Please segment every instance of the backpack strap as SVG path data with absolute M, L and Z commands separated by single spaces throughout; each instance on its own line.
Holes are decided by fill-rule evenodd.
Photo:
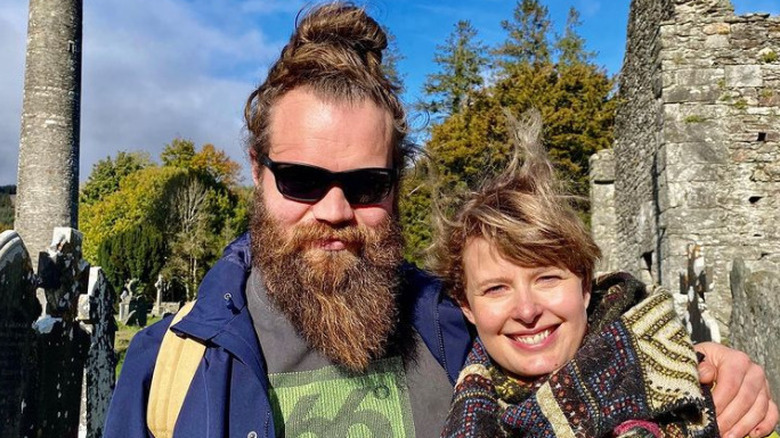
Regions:
M 194 308 L 195 300 L 186 304 L 177 312 L 164 336 L 157 356 L 152 378 L 147 408 L 147 426 L 155 438 L 171 438 L 185 397 L 205 352 L 206 346 L 195 339 L 179 336 L 169 328 L 177 323 Z

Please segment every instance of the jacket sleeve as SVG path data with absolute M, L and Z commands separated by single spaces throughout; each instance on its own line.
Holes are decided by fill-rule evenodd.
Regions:
M 127 352 L 120 376 L 117 382 L 107 415 L 103 438 L 153 438 L 147 429 L 146 414 L 149 390 L 153 371 L 162 338 L 170 323 L 173 318 L 169 317 L 137 333 L 133 338 Z

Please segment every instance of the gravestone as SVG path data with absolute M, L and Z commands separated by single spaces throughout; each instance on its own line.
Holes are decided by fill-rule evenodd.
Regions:
M 162 305 L 165 287 L 166 283 L 163 279 L 162 275 L 158 275 L 158 279 L 154 284 L 156 291 L 156 298 L 155 303 L 152 309 L 152 316 L 160 316 L 162 313 Z
M 51 248 L 46 252 L 41 252 L 39 256 L 38 274 L 47 299 L 46 314 L 33 324 L 37 334 L 38 365 L 35 372 L 34 385 L 28 405 L 30 409 L 29 415 L 25 415 L 22 427 L 31 436 L 73 438 L 78 436 L 79 419 L 83 372 L 90 341 L 90 335 L 80 327 L 77 317 L 79 295 L 86 291 L 88 276 L 88 265 L 81 257 L 82 233 L 70 228 L 55 228 Z
M 36 283 L 29 255 L 18 234 L 12 230 L 0 233 L 0 438 L 17 438 L 21 436 L 22 416 L 28 414 L 26 397 L 29 392 L 30 375 L 36 367 L 34 344 L 35 340 L 35 333 L 32 328 L 32 324 L 41 313 L 41 307 L 35 295 Z
M 151 307 L 147 301 L 142 297 L 134 297 L 129 304 L 129 313 L 126 320 L 122 322 L 126 325 L 145 327 L 147 323 L 147 314 Z
M 115 372 L 117 360 L 114 350 L 114 341 L 117 328 L 113 313 L 114 291 L 100 267 L 91 267 L 89 276 L 88 293 L 80 296 L 79 319 L 87 328 L 90 335 L 90 344 L 85 371 L 85 387 L 83 393 L 81 429 L 85 431 L 86 438 L 100 438 L 103 434 L 103 427 L 106 415 L 115 384 Z
M 123 289 L 120 295 L 119 314 L 119 319 L 124 325 L 126 322 L 130 316 L 130 304 L 134 297 L 133 290 L 138 279 L 130 279 L 124 284 Z

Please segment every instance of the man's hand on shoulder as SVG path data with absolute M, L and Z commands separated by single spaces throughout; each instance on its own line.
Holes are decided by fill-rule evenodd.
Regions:
M 778 407 L 771 397 L 768 381 L 762 367 L 755 363 L 744 353 L 716 343 L 707 342 L 695 345 L 696 350 L 705 355 L 705 359 L 699 366 L 700 379 L 703 384 L 717 383 L 713 390 L 713 399 L 716 409 L 718 427 L 723 438 L 740 438 L 748 436 L 752 438 L 764 437 L 770 434 L 778 421 Z

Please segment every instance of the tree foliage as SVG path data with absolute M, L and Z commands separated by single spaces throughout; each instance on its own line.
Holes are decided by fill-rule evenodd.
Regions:
M 382 62 L 383 69 L 393 84 L 399 87 L 399 93 L 403 93 L 405 89 L 404 80 L 404 75 L 398 70 L 398 63 L 406 58 L 405 57 L 398 48 L 396 36 L 387 28 L 383 26 L 383 29 L 387 37 L 388 46 L 383 55 Z
M 496 58 L 496 66 L 503 72 L 509 72 L 515 65 L 528 64 L 544 64 L 549 62 L 551 58 L 549 39 L 551 23 L 548 12 L 548 8 L 536 0 L 522 0 L 517 2 L 513 12 L 512 20 L 503 20 L 500 25 L 507 34 L 507 38 L 504 42 L 494 49 L 493 53 Z
M 423 87 L 428 100 L 422 104 L 422 108 L 430 113 L 435 114 L 451 115 L 460 112 L 469 102 L 469 96 L 484 83 L 481 71 L 487 66 L 487 59 L 484 55 L 486 48 L 482 43 L 476 40 L 477 32 L 469 22 L 462 20 L 457 23 L 453 32 L 448 38 L 444 45 L 439 45 L 433 59 L 440 67 L 440 72 L 428 75 Z
M 6 193 L 0 192 L 0 232 L 8 230 L 13 229 L 15 211 L 11 199 L 11 195 Z
M 584 40 L 578 35 L 579 15 L 575 9 L 571 9 L 563 35 L 552 37 L 547 9 L 536 0 L 522 0 L 517 2 L 512 21 L 503 21 L 500 26 L 507 32 L 507 40 L 493 50 L 493 82 L 470 91 L 468 105 L 431 125 L 429 139 L 425 146 L 426 151 L 435 161 L 437 178 L 427 183 L 445 187 L 444 192 L 455 193 L 476 188 L 506 164 L 511 146 L 504 111 L 519 115 L 531 109 L 540 110 L 544 123 L 543 140 L 561 178 L 569 183 L 569 192 L 586 198 L 588 191 L 589 157 L 597 151 L 612 146 L 615 102 L 612 97 L 613 81 L 602 68 L 594 64 L 592 53 L 586 51 Z M 418 188 L 420 181 L 413 181 L 402 188 L 402 217 L 407 245 L 406 254 L 419 263 L 423 249 L 430 243 L 430 205 L 423 194 L 428 189 Z M 586 214 L 587 206 L 582 204 L 582 214 Z
M 130 152 L 120 151 L 114 160 L 109 156 L 93 165 L 92 170 L 87 180 L 80 191 L 80 202 L 83 204 L 92 204 L 100 200 L 106 195 L 117 191 L 121 180 L 125 177 L 152 164 L 152 162 L 148 154 L 141 152 Z
M 153 290 L 149 288 L 159 274 L 190 298 L 194 296 L 197 286 L 211 263 L 215 261 L 224 246 L 247 228 L 247 215 L 246 196 L 239 194 L 235 185 L 240 167 L 222 152 L 209 143 L 197 150 L 191 140 L 175 139 L 161 153 L 162 166 L 149 165 L 126 175 L 120 180 L 116 189 L 91 202 L 82 193 L 81 228 L 85 235 L 84 254 L 87 260 L 101 264 L 117 291 L 132 277 L 140 281 L 142 290 L 153 298 Z M 90 180 L 101 181 L 108 164 L 93 168 L 100 174 L 90 176 Z M 109 165 L 119 162 L 119 158 L 105 160 Z

